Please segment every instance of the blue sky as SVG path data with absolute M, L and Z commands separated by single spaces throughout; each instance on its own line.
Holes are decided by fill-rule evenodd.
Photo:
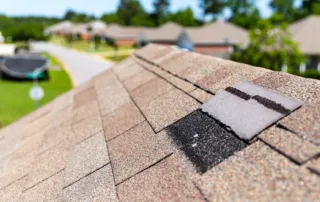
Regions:
M 51 1 L 41 0 L 2 0 L 0 4 L 0 12 L 9 15 L 41 15 L 61 17 L 69 7 L 70 8 L 80 12 L 85 12 L 89 14 L 93 14 L 98 17 L 103 13 L 115 11 L 118 5 L 119 0 L 55 0 Z M 199 0 L 171 0 L 171 10 L 173 11 L 190 6 L 194 11 L 197 17 L 201 17 L 202 15 L 198 5 L 199 5 Z M 271 12 L 268 6 L 269 0 L 257 0 L 257 5 L 260 9 L 264 17 L 268 17 Z M 144 7 L 148 11 L 152 11 L 152 4 L 153 0 L 140 0 Z

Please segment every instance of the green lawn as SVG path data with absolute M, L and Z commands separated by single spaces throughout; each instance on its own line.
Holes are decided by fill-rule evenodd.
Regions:
M 0 80 L 0 124 L 3 126 L 7 125 L 13 122 L 23 116 L 33 111 L 35 108 L 34 102 L 29 98 L 29 91 L 33 84 L 32 82 L 21 82 Z M 48 81 L 42 81 L 38 83 L 44 90 L 45 94 L 44 98 L 40 102 L 41 105 L 47 103 L 59 95 L 67 91 L 72 88 L 71 80 L 66 72 L 61 68 L 61 63 L 53 57 L 47 54 L 43 54 L 44 57 L 47 57 L 50 61 L 50 65 L 53 66 L 60 67 L 60 68 L 49 70 L 49 74 L 50 78 Z
M 52 36 L 50 40 L 50 42 L 56 44 L 64 46 L 68 48 L 72 48 L 80 51 L 87 52 L 92 52 L 96 53 L 103 52 L 114 51 L 114 49 L 112 46 L 105 44 L 101 44 L 99 48 L 95 50 L 91 51 L 90 50 L 90 44 L 88 41 L 80 40 L 75 41 L 68 43 L 67 42 L 63 37 L 59 36 Z M 119 46 L 119 49 L 117 50 L 127 50 L 134 49 L 134 47 L 130 46 Z
M 121 55 L 119 56 L 106 56 L 105 58 L 112 61 L 117 63 L 127 58 L 128 57 L 130 56 L 128 55 Z

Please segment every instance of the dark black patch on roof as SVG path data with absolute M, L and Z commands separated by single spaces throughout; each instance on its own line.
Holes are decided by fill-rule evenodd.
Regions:
M 258 96 L 260 95 L 256 95 L 251 98 L 254 99 L 258 102 L 263 105 L 267 108 L 268 108 L 277 112 L 285 115 L 290 113 L 291 111 L 288 109 L 287 109 L 282 105 L 275 102 L 264 97 Z
M 247 143 L 239 139 L 233 134 L 229 132 L 216 122 L 215 120 L 203 113 L 199 109 L 179 121 L 171 125 L 167 129 L 168 133 L 179 148 L 187 155 L 190 160 L 195 166 L 199 173 L 204 173 L 208 170 L 234 154 L 236 152 L 241 150 L 247 146 Z
M 251 99 L 251 96 L 248 94 L 242 91 L 232 87 L 228 87 L 224 90 L 232 94 L 237 96 L 242 99 L 247 100 Z

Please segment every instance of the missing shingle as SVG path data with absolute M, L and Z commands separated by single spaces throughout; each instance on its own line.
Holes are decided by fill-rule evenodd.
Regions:
M 236 152 L 241 150 L 247 146 L 248 144 L 238 138 L 233 134 L 227 130 L 210 117 L 203 113 L 199 109 L 179 121 L 169 126 L 167 129 L 169 135 L 180 149 L 181 149 L 195 166 L 199 173 L 204 173 L 208 170 L 234 154 Z

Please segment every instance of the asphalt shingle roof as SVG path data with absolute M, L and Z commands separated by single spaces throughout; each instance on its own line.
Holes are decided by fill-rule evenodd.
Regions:
M 319 155 L 320 151 L 320 107 L 320 81 L 298 77 L 285 73 L 273 72 L 268 70 L 234 62 L 193 53 L 179 51 L 166 46 L 152 44 L 135 52 L 132 56 L 84 84 L 68 92 L 39 109 L 0 131 L 0 201 L 185 201 L 316 201 L 320 199 Z M 202 104 L 239 80 L 245 80 L 269 89 L 303 103 L 301 107 L 261 132 L 251 141 L 247 142 L 238 137 L 225 125 L 200 111 Z

